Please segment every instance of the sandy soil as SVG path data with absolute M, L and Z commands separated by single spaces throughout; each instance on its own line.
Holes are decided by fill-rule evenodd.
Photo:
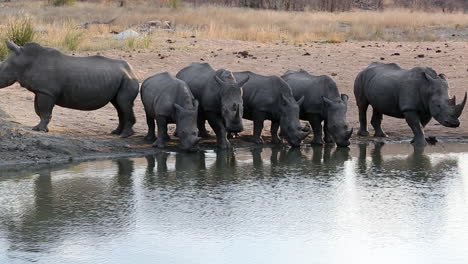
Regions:
M 341 92 L 350 95 L 348 118 L 353 127 L 358 128 L 357 109 L 352 91 L 355 76 L 372 61 L 395 62 L 404 67 L 425 66 L 433 67 L 438 73 L 445 73 L 450 83 L 450 93 L 460 99 L 468 88 L 468 42 L 462 42 L 362 42 L 331 44 L 327 43 L 312 43 L 305 45 L 296 45 L 281 43 L 266 44 L 251 42 L 224 40 L 217 41 L 194 38 L 174 38 L 169 41 L 165 38 L 160 40 L 159 49 L 145 52 L 112 50 L 99 53 L 100 55 L 127 60 L 134 68 L 141 81 L 158 72 L 167 71 L 174 74 L 183 67 L 192 62 L 203 61 L 209 62 L 215 68 L 224 68 L 234 71 L 249 70 L 263 74 L 282 75 L 286 70 L 304 69 L 315 74 L 327 74 L 334 78 Z M 31 128 L 38 123 L 39 119 L 35 114 L 33 105 L 34 95 L 16 84 L 0 91 L 0 166 L 11 166 L 17 164 L 45 163 L 92 158 L 147 154 L 155 151 L 150 145 L 143 142 L 143 137 L 146 133 L 146 125 L 143 107 L 139 98 L 135 103 L 137 122 L 135 126 L 136 135 L 128 139 L 121 139 L 108 134 L 117 124 L 117 115 L 111 104 L 97 111 L 85 112 L 55 107 L 49 133 L 32 132 Z M 425 130 L 427 135 L 449 140 L 468 140 L 468 111 L 461 115 L 461 126 L 456 129 L 443 127 L 433 120 L 428 125 Z M 412 134 L 404 121 L 384 116 L 383 127 L 389 136 L 388 140 L 409 140 Z M 240 138 L 233 141 L 235 147 L 252 146 L 249 142 L 252 126 L 250 122 L 246 122 L 246 129 Z M 215 148 L 213 139 L 201 144 L 202 148 Z M 245 58 L 233 53 L 246 50 L 253 56 Z M 370 139 L 360 139 L 353 136 L 353 142 Z M 74 55 L 94 55 L 95 52 Z M 423 59 L 417 55 L 424 55 Z M 173 146 L 177 143 L 174 139 Z

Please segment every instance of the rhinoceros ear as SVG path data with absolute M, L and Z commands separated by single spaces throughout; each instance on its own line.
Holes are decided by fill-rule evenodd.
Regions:
M 435 79 L 426 72 L 423 72 L 423 74 L 424 78 L 431 82 L 435 81 Z
M 177 113 L 179 113 L 183 111 L 184 109 L 184 108 L 176 103 L 174 103 L 174 107 L 175 107 Z
M 328 106 L 332 105 L 333 103 L 333 101 L 324 96 L 322 96 L 322 99 L 324 103 Z
M 246 75 L 248 76 L 244 79 L 238 82 L 238 87 L 241 88 L 249 81 L 250 77 L 250 75 Z
M 446 81 L 447 81 L 446 75 L 442 73 L 438 75 L 440 78 Z
M 217 83 L 224 87 L 226 84 L 222 79 L 217 76 L 214 77 Z
M 349 98 L 348 95 L 344 94 L 341 94 L 341 98 L 344 103 L 347 103 Z
M 302 96 L 297 102 L 300 107 L 304 101 L 304 96 Z
M 283 94 L 281 94 L 280 99 L 280 103 L 283 105 L 287 105 L 288 103 L 288 101 L 285 95 Z
M 193 101 L 194 109 L 197 110 L 198 110 L 199 104 L 198 100 L 194 99 Z
M 8 49 L 16 54 L 19 54 L 20 53 L 22 48 L 13 42 L 9 40 L 6 40 L 6 45 Z

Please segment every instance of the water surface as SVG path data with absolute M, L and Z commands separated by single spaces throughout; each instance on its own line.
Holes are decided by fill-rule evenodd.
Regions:
M 233 263 L 413 263 L 468 263 L 468 144 L 447 144 L 427 148 L 425 153 L 415 153 L 408 144 L 368 145 L 353 145 L 350 150 L 318 147 L 297 149 L 279 148 L 242 149 L 233 152 L 179 153 L 162 153 L 149 157 L 86 162 L 55 167 L 33 169 L 29 172 L 0 172 L 0 263 L 45 263 L 49 264 L 74 263 L 82 264 L 119 263 L 201 263 L 206 264 Z

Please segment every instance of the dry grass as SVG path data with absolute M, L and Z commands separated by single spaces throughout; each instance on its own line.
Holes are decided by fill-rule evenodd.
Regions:
M 27 15 L 33 19 L 35 25 L 45 27 L 47 31 L 37 35 L 36 40 L 41 43 L 67 50 L 97 50 L 113 48 L 134 49 L 147 49 L 156 44 L 151 38 L 169 35 L 184 37 L 195 35 L 202 38 L 246 40 L 262 42 L 270 42 L 285 41 L 297 43 L 319 41 L 338 43 L 346 40 L 429 41 L 440 39 L 433 29 L 468 30 L 468 14 L 454 13 L 453 14 L 417 12 L 406 10 L 389 10 L 382 12 L 372 12 L 360 11 L 337 13 L 313 12 L 290 12 L 218 7 L 211 6 L 200 8 L 161 8 L 148 2 L 141 4 L 138 0 L 123 8 L 107 4 L 77 2 L 71 6 L 54 7 L 46 4 L 42 1 L 4 3 L 0 10 L 0 17 L 8 18 L 0 20 L 0 33 L 2 29 L 2 21 L 10 21 Z M 158 31 L 141 39 L 128 39 L 124 41 L 113 40 L 110 31 L 121 31 L 150 20 L 169 20 L 174 22 L 177 30 L 173 33 Z M 78 32 L 75 27 L 79 23 L 95 20 L 107 20 L 114 17 L 118 18 L 110 25 L 100 25 Z

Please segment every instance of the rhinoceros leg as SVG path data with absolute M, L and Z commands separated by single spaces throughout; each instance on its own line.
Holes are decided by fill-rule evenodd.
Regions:
M 381 127 L 381 125 L 383 118 L 383 114 L 378 112 L 377 112 L 374 108 L 373 113 L 371 120 L 371 124 L 373 127 L 375 132 L 374 137 L 387 137 L 387 136 L 384 132 Z
M 416 112 L 412 111 L 407 111 L 409 112 L 404 112 L 404 114 L 406 121 L 412 130 L 414 135 L 414 138 L 413 143 L 415 147 L 423 147 L 426 145 L 426 141 L 423 129 L 421 125 L 421 121 L 419 116 Z
M 197 124 L 199 131 L 199 137 L 204 138 L 210 138 L 211 136 L 207 130 L 205 124 L 206 124 L 206 120 L 203 114 L 204 113 L 199 113 L 197 117 Z
M 35 103 L 34 101 L 35 110 L 36 114 L 40 117 L 40 123 L 32 128 L 35 131 L 39 131 L 48 132 L 48 125 L 51 119 L 52 115 L 52 111 L 55 104 L 55 100 L 51 97 L 48 95 L 38 93 L 35 97 Z
M 263 144 L 263 139 L 262 141 L 261 135 L 264 125 L 264 121 L 266 117 L 265 113 L 257 111 L 253 113 L 253 119 L 254 127 L 253 136 L 253 140 L 255 144 Z
M 278 137 L 278 133 L 279 127 L 280 125 L 278 121 L 272 121 L 271 124 L 271 128 L 270 130 L 272 139 L 272 143 L 275 144 L 280 144 L 282 142 L 280 138 Z
M 169 140 L 169 136 L 167 134 L 167 128 L 168 122 L 166 117 L 162 116 L 157 116 L 156 119 L 157 126 L 158 128 L 158 132 L 157 130 L 158 135 L 157 139 L 153 144 L 153 146 L 159 148 L 163 148 L 166 146 L 166 142 Z
M 328 123 L 325 119 L 324 124 L 324 142 L 327 143 L 334 143 L 334 141 L 329 132 L 327 128 L 328 128 Z
M 134 101 L 137 95 L 138 95 L 139 87 L 138 81 L 128 79 L 123 82 L 114 100 L 115 100 L 116 108 L 119 115 L 119 125 L 115 131 L 119 133 L 119 127 L 121 130 L 119 134 L 123 138 L 129 137 L 135 133 L 132 128 L 136 121 L 135 116 L 133 111 L 133 107 Z
M 154 118 L 151 114 L 147 113 L 146 114 L 146 118 L 148 129 L 147 135 L 144 138 L 145 141 L 153 143 L 156 139 L 155 130 L 155 122 Z
M 322 118 L 318 115 L 312 114 L 314 115 L 310 115 L 310 117 L 308 119 L 311 126 L 314 134 L 312 139 L 311 144 L 316 145 L 322 145 L 324 144 L 322 132 Z
M 121 110 L 119 105 L 116 101 L 115 99 L 111 101 L 112 104 L 115 108 L 118 114 L 119 121 L 118 126 L 116 129 L 111 132 L 111 134 L 119 135 L 122 133 L 124 120 L 123 119 L 123 114 L 122 110 Z
M 367 130 L 367 110 L 369 105 L 368 102 L 358 102 L 359 117 L 360 127 L 360 128 L 357 134 L 359 136 L 369 136 L 369 132 Z M 356 100 L 358 100 L 357 97 Z
M 223 149 L 227 149 L 231 146 L 227 138 L 227 132 L 225 127 L 222 121 L 222 117 L 217 114 L 218 113 L 211 112 L 207 112 L 206 111 L 205 116 L 216 135 L 218 148 Z

